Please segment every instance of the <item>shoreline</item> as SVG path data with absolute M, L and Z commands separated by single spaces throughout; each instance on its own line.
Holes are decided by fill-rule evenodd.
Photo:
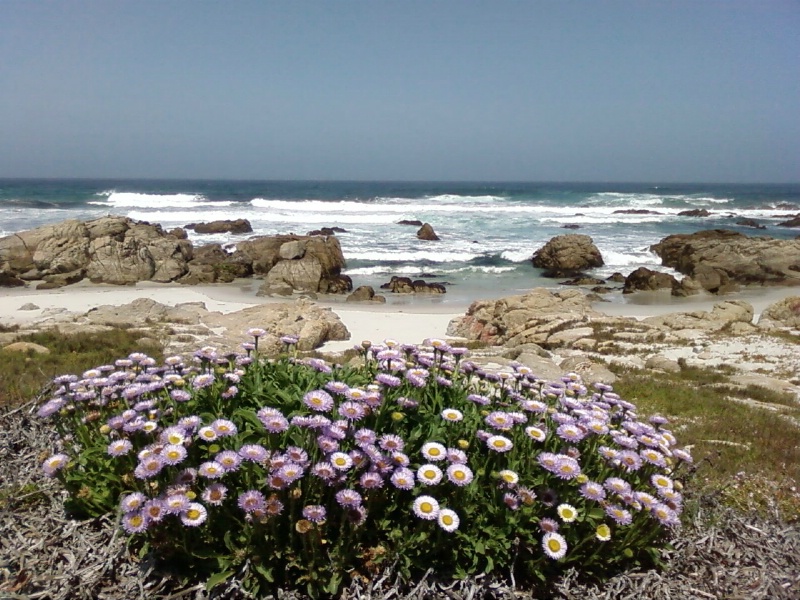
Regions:
M 307 296 L 263 297 L 255 296 L 256 280 L 244 279 L 229 283 L 191 286 L 169 283 L 140 282 L 134 286 L 119 286 L 81 282 L 58 289 L 37 291 L 29 288 L 7 288 L 0 291 L 0 325 L 23 327 L 41 323 L 48 318 L 65 312 L 81 314 L 102 305 L 121 306 L 139 298 L 148 298 L 170 306 L 201 301 L 207 310 L 227 314 L 258 305 L 288 303 Z M 465 314 L 471 302 L 447 303 L 437 302 L 437 298 L 387 294 L 387 303 L 346 303 L 343 296 L 319 296 L 313 302 L 336 313 L 350 332 L 350 340 L 325 343 L 323 350 L 338 351 L 348 349 L 364 340 L 375 342 L 392 339 L 402 343 L 419 343 L 430 337 L 445 337 L 448 325 L 452 319 Z M 721 296 L 704 295 L 681 298 L 672 297 L 666 292 L 639 292 L 629 295 L 611 294 L 608 301 L 597 301 L 592 304 L 592 309 L 609 316 L 624 316 L 639 319 L 668 314 L 711 310 L 716 303 L 728 300 L 744 300 L 753 306 L 756 319 L 767 306 L 789 296 L 800 295 L 799 287 L 747 288 L 735 293 Z M 37 309 L 21 310 L 26 303 L 37 305 Z M 570 290 L 576 288 L 561 286 L 553 289 Z

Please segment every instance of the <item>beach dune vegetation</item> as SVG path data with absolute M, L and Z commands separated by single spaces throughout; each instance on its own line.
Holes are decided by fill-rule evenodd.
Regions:
M 407 582 L 428 572 L 441 580 L 484 574 L 523 587 L 540 589 L 566 568 L 576 567 L 588 577 L 603 578 L 623 569 L 657 565 L 679 529 L 684 502 L 683 481 L 693 457 L 681 447 L 662 416 L 643 417 L 608 385 L 586 386 L 575 373 L 547 382 L 519 363 L 502 373 L 485 372 L 469 360 L 467 350 L 433 338 L 420 345 L 361 343 L 362 365 L 350 368 L 297 354 L 297 337 L 283 337 L 284 351 L 277 359 L 261 356 L 257 344 L 266 331 L 253 327 L 241 353 L 223 355 L 210 347 L 199 349 L 190 360 L 173 355 L 161 361 L 139 352 L 79 374 L 58 376 L 37 414 L 52 423 L 60 439 L 42 466 L 46 475 L 60 479 L 68 494 L 67 509 L 77 516 L 94 517 L 115 514 L 134 552 L 211 589 L 231 579 L 256 596 L 279 588 L 299 590 L 313 597 L 334 597 L 356 579 L 371 579 L 390 568 Z

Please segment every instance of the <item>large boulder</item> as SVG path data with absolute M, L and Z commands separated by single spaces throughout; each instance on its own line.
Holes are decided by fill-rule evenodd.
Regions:
M 727 230 L 705 230 L 691 234 L 678 234 L 669 236 L 649 248 L 661 258 L 662 264 L 689 276 L 706 290 L 712 293 L 722 293 L 733 290 L 738 285 L 800 285 L 800 240 L 780 240 L 769 237 L 750 237 L 738 232 Z
M 489 345 L 503 345 L 514 347 L 530 343 L 543 344 L 553 335 L 564 330 L 585 325 L 592 316 L 599 317 L 600 313 L 593 310 L 590 302 L 584 294 L 577 290 L 564 290 L 553 293 L 543 288 L 536 288 L 526 294 L 508 297 L 496 300 L 484 300 L 473 302 L 465 315 L 453 319 L 448 326 L 447 335 L 481 341 Z
M 564 234 L 552 238 L 541 248 L 535 252 L 532 258 L 533 267 L 544 269 L 543 276 L 548 277 L 576 277 L 585 270 L 603 266 L 604 262 L 601 254 L 590 236 L 579 234 Z
M 86 222 L 71 220 L 0 238 L 0 270 L 26 280 L 46 279 L 53 276 L 69 274 L 68 283 L 87 277 L 97 283 L 128 284 L 143 280 L 163 282 L 174 280 L 187 272 L 187 264 L 192 255 L 192 246 L 190 242 L 168 234 L 159 226 L 122 217 L 108 216 Z
M 770 329 L 778 327 L 783 327 L 800 328 L 800 296 L 791 296 L 770 305 L 762 311 L 758 321 L 758 326 L 762 328 Z
M 651 270 L 645 267 L 640 267 L 629 274 L 625 281 L 623 289 L 623 294 L 628 294 L 637 291 L 653 291 L 663 289 L 671 289 L 679 284 L 672 275 Z
M 440 240 L 440 239 L 430 224 L 424 223 L 417 232 L 416 236 L 419 239 L 429 241 L 436 241 Z

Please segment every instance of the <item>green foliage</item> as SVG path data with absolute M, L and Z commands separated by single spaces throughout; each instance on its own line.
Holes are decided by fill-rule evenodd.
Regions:
M 40 416 L 49 417 L 62 437 L 61 453 L 45 461 L 45 472 L 61 479 L 69 494 L 68 507 L 77 514 L 91 516 L 117 512 L 135 547 L 212 588 L 235 576 L 255 595 L 279 588 L 300 589 L 315 597 L 335 596 L 353 577 L 372 578 L 391 564 L 408 580 L 431 569 L 440 579 L 488 573 L 534 587 L 569 565 L 601 578 L 626 566 L 655 564 L 670 538 L 682 506 L 680 464 L 692 457 L 676 448 L 676 440 L 661 420 L 640 422 L 633 406 L 602 385 L 592 394 L 574 374 L 548 384 L 520 365 L 501 375 L 485 374 L 464 358 L 465 349 L 451 348 L 437 339 L 422 347 L 365 347 L 361 367 L 331 367 L 319 359 L 298 359 L 289 339 L 284 356 L 268 361 L 257 355 L 257 336 L 253 354 L 221 357 L 208 347 L 196 353 L 194 366 L 172 356 L 162 364 L 136 353 L 112 369 L 56 380 L 55 396 L 40 408 Z
M 46 354 L 0 351 L 0 406 L 19 404 L 34 397 L 57 376 L 63 373 L 71 373 L 80 372 L 98 365 L 111 362 L 120 357 L 140 349 L 142 344 L 139 340 L 141 335 L 125 329 L 111 329 L 101 332 L 82 332 L 66 335 L 54 329 L 21 336 L 18 341 L 37 343 L 51 351 Z M 156 359 L 161 357 L 160 348 L 147 348 Z

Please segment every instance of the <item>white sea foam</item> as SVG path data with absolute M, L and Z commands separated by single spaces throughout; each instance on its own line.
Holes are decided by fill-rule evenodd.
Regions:
M 466 262 L 480 255 L 477 254 L 461 252 L 436 250 L 384 251 L 375 248 L 364 251 L 353 251 L 346 253 L 345 259 L 380 261 L 404 262 L 419 261 L 444 262 Z
M 602 249 L 600 250 L 606 266 L 620 267 L 625 266 L 640 265 L 644 263 L 658 262 L 661 260 L 653 253 L 648 251 L 644 252 L 628 253 L 614 250 Z
M 507 250 L 503 251 L 500 255 L 502 259 L 518 263 L 525 262 L 530 260 L 535 250 L 527 249 L 522 249 L 518 250 Z
M 149 194 L 129 192 L 116 192 L 112 190 L 99 195 L 108 194 L 105 201 L 89 201 L 91 205 L 110 206 L 118 208 L 190 208 L 200 206 L 214 206 L 223 207 L 231 205 L 231 201 L 209 201 L 203 195 L 189 194 Z

